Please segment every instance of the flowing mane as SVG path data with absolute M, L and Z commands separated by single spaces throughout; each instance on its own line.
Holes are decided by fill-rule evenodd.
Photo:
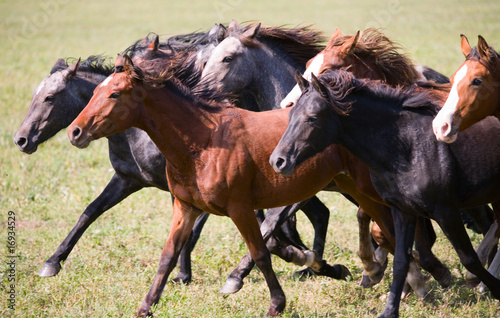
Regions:
M 229 35 L 238 37 L 244 45 L 251 47 L 261 46 L 259 42 L 270 45 L 275 44 L 290 56 L 297 64 L 305 65 L 307 61 L 318 54 L 324 47 L 322 43 L 326 40 L 321 32 L 311 29 L 310 26 L 288 28 L 281 26 L 261 27 L 256 38 L 252 38 L 241 36 L 246 31 L 255 25 L 255 23 L 247 25 L 234 27 L 229 29 Z
M 92 55 L 85 60 L 80 62 L 78 68 L 78 72 L 95 73 L 105 76 L 111 75 L 114 71 L 114 66 L 111 62 L 109 58 L 101 55 Z M 57 65 L 51 70 L 50 74 L 66 69 L 70 65 L 78 61 L 74 58 L 67 58 L 64 65 Z
M 476 61 L 480 63 L 490 71 L 490 72 L 495 73 L 500 73 L 500 56 L 492 47 L 488 47 L 487 50 L 487 58 L 482 57 L 477 48 L 478 47 L 473 47 L 475 48 L 472 48 L 469 54 L 466 58 L 466 60 Z
M 443 97 L 439 92 L 443 91 L 448 92 L 450 87 L 448 84 L 439 84 L 424 82 L 417 82 L 410 85 L 394 86 L 389 85 L 384 82 L 379 80 L 361 79 L 356 78 L 352 73 L 342 70 L 328 70 L 319 77 L 320 82 L 327 88 L 326 92 L 321 92 L 327 94 L 324 98 L 335 111 L 340 114 L 348 114 L 350 105 L 354 103 L 353 99 L 349 97 L 351 93 L 364 94 L 377 98 L 382 98 L 397 101 L 401 108 L 418 109 L 423 109 L 433 114 L 437 113 L 441 103 L 444 102 Z
M 402 47 L 388 38 L 379 29 L 368 28 L 362 32 L 356 44 L 350 53 L 354 56 L 361 62 L 368 61 L 377 67 L 388 79 L 393 78 L 398 83 L 410 84 L 420 78 L 420 76 L 410 58 L 405 54 L 400 52 Z M 334 47 L 342 45 L 353 37 L 353 35 L 338 35 L 328 47 Z

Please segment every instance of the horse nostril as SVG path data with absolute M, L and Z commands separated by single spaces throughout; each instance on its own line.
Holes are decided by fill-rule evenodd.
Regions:
M 23 137 L 19 137 L 15 142 L 20 148 L 25 148 L 27 145 L 27 138 Z
M 279 170 L 280 169 L 285 165 L 285 161 L 284 159 L 280 157 L 280 159 L 279 157 L 276 161 L 276 166 Z
M 72 132 L 72 135 L 74 139 L 78 139 L 81 134 L 82 131 L 81 130 L 79 127 L 75 127 Z

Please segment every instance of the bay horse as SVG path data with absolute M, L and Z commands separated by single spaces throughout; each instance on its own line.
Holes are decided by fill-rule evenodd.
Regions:
M 169 275 L 175 265 L 180 250 L 186 241 L 197 217 L 203 211 L 218 215 L 230 217 L 242 235 L 254 260 L 263 273 L 270 290 L 271 302 L 267 315 L 274 316 L 282 312 L 285 306 L 285 296 L 272 269 L 270 255 L 265 245 L 253 210 L 292 204 L 311 197 L 331 181 L 333 167 L 329 160 L 320 160 L 324 156 L 328 157 L 333 149 L 328 149 L 315 160 L 304 166 L 294 178 L 285 178 L 275 173 L 268 163 L 268 158 L 286 127 L 289 109 L 264 112 L 251 112 L 224 103 L 213 101 L 208 102 L 198 98 L 174 78 L 167 80 L 163 77 L 159 86 L 154 79 L 144 78 L 140 69 L 134 68 L 132 61 L 125 55 L 123 63 L 124 72 L 115 73 L 111 75 L 97 87 L 89 103 L 68 128 L 68 135 L 73 145 L 84 148 L 93 140 L 124 130 L 133 126 L 145 130 L 166 158 L 166 170 L 169 187 L 175 198 L 172 225 L 167 242 L 162 252 L 158 271 L 153 283 L 138 312 L 139 317 L 150 314 L 151 306 L 158 302 Z
M 278 173 L 293 177 L 295 169 L 308 164 L 310 158 L 333 144 L 339 144 L 345 147 L 368 166 L 373 183 L 383 200 L 390 204 L 396 231 L 396 248 L 394 257 L 393 280 L 387 304 L 380 317 L 398 317 L 399 303 L 410 258 L 416 223 L 419 217 L 431 218 L 437 222 L 456 250 L 462 264 L 484 282 L 495 298 L 500 299 L 500 281 L 492 275 L 482 266 L 465 230 L 459 211 L 459 207 L 474 207 L 498 201 L 500 189 L 500 123 L 496 120 L 485 120 L 462 133 L 456 143 L 448 145 L 437 141 L 429 128 L 440 103 L 446 99 L 449 90 L 443 88 L 423 89 L 416 85 L 395 88 L 373 80 L 357 79 L 347 71 L 327 71 L 319 79 L 312 75 L 312 85 L 299 75 L 297 79 L 303 93 L 295 106 L 291 108 L 289 125 L 270 158 L 270 162 Z
M 115 172 L 111 179 L 98 197 L 86 208 L 73 228 L 54 253 L 44 264 L 37 274 L 42 277 L 53 277 L 61 271 L 61 263 L 65 261 L 78 241 L 89 226 L 105 212 L 132 194 L 146 187 L 154 187 L 169 192 L 167 181 L 164 172 L 165 158 L 144 131 L 134 128 L 125 131 L 108 137 L 109 155 L 112 166 Z M 91 56 L 80 63 L 80 60 L 70 66 L 64 59 L 58 59 L 52 68 L 49 75 L 39 84 L 35 91 L 28 111 L 13 138 L 20 151 L 29 154 L 34 153 L 40 144 L 54 136 L 57 132 L 66 127 L 74 120 L 89 101 L 96 86 L 114 72 L 114 65 L 106 62 L 106 58 L 99 56 Z M 191 271 L 190 252 L 197 240 L 208 216 L 205 212 L 197 221 L 186 249 L 183 250 L 179 274 L 173 281 L 189 283 L 192 275 Z M 215 40 L 210 37 L 212 31 L 176 36 L 167 40 L 165 47 L 172 51 L 178 51 L 187 49 L 194 50 L 205 44 Z M 194 46 L 191 42 L 197 39 L 199 46 Z
M 500 56 L 485 40 L 480 34 L 478 37 L 478 42 L 477 47 L 471 48 L 466 36 L 461 35 L 461 49 L 466 59 L 465 61 L 451 77 L 452 88 L 450 94 L 443 107 L 433 121 L 433 130 L 438 140 L 451 143 L 455 141 L 459 131 L 463 131 L 477 122 L 486 117 L 492 115 L 500 119 Z
M 248 93 L 255 98 L 259 110 L 279 109 L 279 103 L 295 84 L 294 74 L 297 69 L 302 71 L 306 62 L 321 51 L 317 40 L 322 38 L 319 33 L 305 28 L 286 30 L 281 28 L 263 27 L 258 24 L 240 26 L 233 20 L 228 29 L 228 35 L 213 51 L 204 68 L 199 82 L 194 89 L 195 94 L 213 100 L 213 94 L 220 95 L 220 92 L 239 95 L 243 93 Z M 358 217 L 360 238 L 359 255 L 365 269 L 361 283 L 363 287 L 371 287 L 382 279 L 385 267 L 386 255 L 381 249 L 375 256 L 369 233 L 369 219 L 366 215 L 365 210 L 378 222 L 372 230 L 378 242 L 391 251 L 393 243 L 391 232 L 392 227 L 389 211 L 379 202 L 373 201 L 359 190 L 364 188 L 364 192 L 374 191 L 369 184 L 369 176 L 366 169 L 357 169 L 358 160 L 353 159 L 343 150 L 339 148 L 337 160 L 337 169 L 334 180 L 336 185 L 341 191 L 350 195 L 359 205 Z M 234 292 L 243 286 L 242 277 L 246 277 L 253 265 L 248 253 L 229 276 L 222 290 L 224 292 Z M 419 275 L 416 266 L 411 279 L 413 287 L 418 290 L 417 295 L 422 298 L 427 292 L 423 289 L 423 276 Z M 284 216 L 275 216 L 268 213 L 268 217 L 262 225 L 273 229 Z M 447 274 L 439 273 L 442 282 L 446 281 Z M 323 250 L 315 246 L 314 250 L 321 256 Z M 243 103 L 239 103 L 239 107 L 254 110 Z M 324 242 L 326 231 L 325 227 L 321 241 Z M 385 238 L 381 231 L 390 238 Z M 269 233 L 263 232 L 264 238 Z
M 102 214 L 132 194 L 146 187 L 154 187 L 169 192 L 167 181 L 164 172 L 165 160 L 162 154 L 144 131 L 133 127 L 123 132 L 108 136 L 109 158 L 115 173 L 102 192 L 85 210 L 76 224 L 54 253 L 44 264 L 37 274 L 42 277 L 56 276 L 61 271 L 61 263 L 65 261 L 80 238 L 89 226 Z M 26 116 L 14 136 L 14 141 L 20 151 L 31 154 L 37 150 L 38 145 L 46 141 L 71 123 L 88 103 L 96 86 L 114 72 L 114 66 L 106 62 L 106 58 L 101 56 L 90 56 L 86 60 L 69 65 L 64 59 L 59 59 L 51 69 L 50 73 L 36 89 Z M 156 35 L 153 39 L 146 38 L 132 45 L 126 51 L 136 55 L 145 48 L 156 46 L 156 49 L 160 49 L 172 59 L 173 51 L 190 50 L 197 54 L 218 39 L 212 37 L 220 26 L 216 25 L 211 31 L 174 36 L 161 43 Z M 301 252 L 295 249 L 307 250 L 291 224 L 286 221 L 283 225 L 286 233 L 280 233 L 280 228 L 277 232 L 279 242 L 294 242 L 293 246 L 279 248 L 270 242 L 269 246 L 276 255 L 301 265 Z M 190 252 L 194 247 L 209 214 L 204 213 L 197 219 L 192 234 L 181 254 L 180 261 L 180 270 L 174 281 L 188 283 L 192 278 Z M 185 68 L 181 71 L 186 74 Z
M 264 48 L 273 52 L 272 57 L 283 55 L 280 59 L 274 58 L 271 64 L 267 64 L 269 73 L 276 69 L 284 75 L 284 69 L 288 69 L 289 77 L 293 79 L 293 70 L 297 67 L 304 68 L 305 62 L 318 51 L 318 32 L 304 28 L 289 29 L 280 27 L 262 27 L 258 24 L 251 26 L 240 27 L 233 19 L 228 29 L 220 25 L 218 30 L 212 32 L 217 38 L 217 42 L 206 45 L 196 51 L 185 50 L 173 56 L 169 47 L 162 46 L 157 37 L 151 40 L 139 41 L 124 52 L 129 53 L 134 64 L 149 75 L 160 74 L 165 70 L 175 70 L 175 77 L 190 87 L 195 85 L 200 79 L 203 70 L 213 52 L 226 42 L 227 34 L 239 34 L 244 39 L 257 36 L 262 43 Z M 269 209 L 261 225 L 261 231 L 268 247 L 271 251 L 285 260 L 300 266 L 305 265 L 309 266 L 298 274 L 302 276 L 314 274 L 343 280 L 349 273 L 346 267 L 338 264 L 331 266 L 322 259 L 328 224 L 329 209 L 314 195 L 308 200 L 285 207 Z M 243 278 L 247 276 L 255 265 L 248 252 L 236 270 L 232 272 L 220 292 L 224 294 L 237 292 L 243 285 Z M 299 235 L 289 219 L 298 209 L 302 210 L 311 222 L 315 231 L 312 252 L 302 242 Z M 231 91 L 231 97 L 237 99 L 236 106 L 259 111 L 256 100 L 261 104 L 268 101 L 254 97 L 255 83 L 247 82 Z M 281 226 L 286 235 L 280 235 L 281 243 L 277 244 L 266 240 Z M 273 90 L 284 92 L 285 83 L 274 81 Z M 240 61 L 239 65 L 246 69 L 254 65 L 253 61 Z M 195 40 L 193 45 L 201 45 L 205 38 Z M 283 239 L 293 239 L 287 244 Z M 329 187 L 338 190 L 334 184 Z M 264 78 L 261 83 L 268 80 Z M 366 244 L 371 246 L 371 241 Z

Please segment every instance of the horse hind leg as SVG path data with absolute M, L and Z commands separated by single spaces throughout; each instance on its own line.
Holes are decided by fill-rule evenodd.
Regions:
M 486 266 L 487 259 L 490 253 L 499 242 L 499 238 L 496 234 L 499 228 L 497 220 L 495 220 L 481 242 L 476 249 L 476 253 L 477 253 L 480 260 L 482 266 Z M 468 271 L 467 270 L 466 277 L 466 282 L 467 286 L 472 288 L 478 285 L 480 281 L 475 275 Z
M 131 194 L 141 189 L 143 186 L 132 180 L 115 173 L 101 194 L 86 208 L 73 228 L 64 240 L 59 246 L 56 251 L 44 264 L 38 275 L 41 277 L 51 277 L 57 275 L 61 269 L 61 262 L 65 261 L 72 250 L 87 228 L 100 216 L 105 212 L 123 200 Z
M 500 299 L 500 281 L 487 271 L 482 265 L 477 254 L 474 250 L 460 217 L 458 209 L 447 209 L 449 210 L 442 209 L 440 217 L 436 219 L 456 251 L 462 264 L 471 272 L 475 275 L 488 287 L 492 294 L 496 299 Z
M 200 236 L 202 230 L 209 216 L 209 213 L 204 212 L 197 218 L 192 231 L 186 243 L 181 251 L 178 262 L 180 269 L 178 275 L 172 281 L 185 284 L 190 284 L 192 278 L 191 257 L 191 253 Z
M 375 254 L 375 250 L 372 243 L 370 233 L 370 227 L 371 219 L 364 211 L 362 207 L 360 207 L 357 212 L 357 216 L 359 231 L 359 245 L 358 256 L 361 260 L 364 268 L 360 285 L 365 288 L 369 288 L 379 283 L 383 277 L 387 263 L 379 263 Z M 377 229 L 378 227 L 373 227 L 373 229 Z

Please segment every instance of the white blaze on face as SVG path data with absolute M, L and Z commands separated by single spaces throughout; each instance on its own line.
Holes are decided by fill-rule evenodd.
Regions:
M 102 87 L 106 86 L 111 80 L 113 78 L 110 76 L 106 78 L 100 85 Z
M 311 80 L 311 74 L 318 75 L 319 70 L 323 63 L 324 59 L 324 53 L 319 53 L 313 60 L 310 65 L 303 74 L 303 77 L 309 81 Z M 286 108 L 290 103 L 295 104 L 301 95 L 301 90 L 300 90 L 298 83 L 280 103 L 281 108 Z
M 457 88 L 459 84 L 463 79 L 467 73 L 467 65 L 463 65 L 456 73 L 454 77 L 454 82 L 447 99 L 443 107 L 433 121 L 433 129 L 436 136 L 438 140 L 445 141 L 454 141 L 456 137 L 452 140 L 448 135 L 452 130 L 452 128 L 457 126 L 460 124 L 460 120 L 453 122 L 453 116 L 455 112 L 460 98 Z

